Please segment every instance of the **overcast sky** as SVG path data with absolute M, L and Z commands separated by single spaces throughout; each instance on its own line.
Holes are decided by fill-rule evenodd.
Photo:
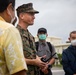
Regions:
M 33 36 L 36 36 L 38 28 L 42 27 L 46 28 L 48 32 L 48 36 L 53 36 L 61 38 L 64 43 L 67 39 L 68 41 L 69 34 L 71 31 L 76 30 L 76 0 L 16 0 L 16 9 L 19 5 L 23 5 L 21 4 L 32 2 L 33 4 L 34 9 L 38 10 L 40 13 L 35 15 L 35 21 L 33 26 L 31 26 L 28 28 L 30 32 L 31 32 Z

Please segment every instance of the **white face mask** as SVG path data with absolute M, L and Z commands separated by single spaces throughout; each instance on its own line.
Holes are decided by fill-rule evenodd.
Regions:
M 13 23 L 15 19 L 15 18 L 16 17 L 12 18 L 11 23 Z
M 8 12 L 11 18 L 11 23 L 13 23 L 15 19 L 15 15 L 14 18 L 8 9 Z
M 71 43 L 71 45 L 76 46 L 76 40 L 72 40 Z

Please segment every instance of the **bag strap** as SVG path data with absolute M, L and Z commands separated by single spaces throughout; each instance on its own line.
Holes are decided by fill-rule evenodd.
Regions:
M 50 42 L 47 42 L 48 45 L 51 53 L 52 53 L 52 46 Z
M 39 44 L 38 40 L 36 43 L 35 41 L 36 50 L 38 51 Z

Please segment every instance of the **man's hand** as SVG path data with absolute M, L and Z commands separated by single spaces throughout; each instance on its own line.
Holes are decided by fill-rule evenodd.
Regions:
M 45 74 L 48 74 L 48 70 L 47 69 L 45 70 L 42 69 L 41 71 Z
M 40 68 L 44 68 L 46 64 L 46 63 L 41 61 L 40 57 L 36 56 L 36 59 L 29 59 L 25 58 L 27 65 L 34 65 L 39 67 Z
M 39 57 L 37 56 L 35 60 L 34 58 L 35 65 L 41 68 L 44 68 L 46 65 L 46 63 L 41 61 Z
M 42 69 L 41 70 L 44 74 L 48 74 L 48 64 L 46 64 L 46 66 Z
M 51 68 L 51 64 L 50 64 L 47 62 L 45 67 L 40 70 L 45 74 L 48 74 L 48 69 Z

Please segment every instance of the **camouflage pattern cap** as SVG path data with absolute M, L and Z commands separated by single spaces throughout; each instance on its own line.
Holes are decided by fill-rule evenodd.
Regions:
M 34 10 L 33 5 L 32 3 L 26 3 L 28 4 L 24 4 L 20 6 L 15 10 L 18 10 L 16 11 L 20 13 L 23 12 L 29 12 L 36 13 L 36 14 L 40 12 L 36 10 Z

